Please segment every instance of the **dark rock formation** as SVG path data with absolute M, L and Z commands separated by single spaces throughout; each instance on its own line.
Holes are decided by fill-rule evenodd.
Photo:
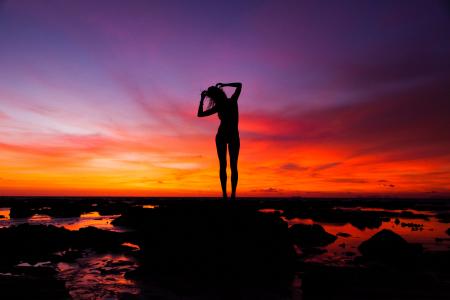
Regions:
M 334 242 L 337 238 L 337 237 L 325 231 L 321 225 L 317 224 L 310 225 L 304 224 L 295 224 L 290 228 L 290 232 L 295 244 L 296 244 L 302 247 L 318 247 L 325 246 L 329 244 Z
M 128 274 L 129 277 L 140 278 L 152 278 L 163 284 L 167 284 L 179 291 L 193 290 L 197 292 L 215 288 L 230 289 L 243 286 L 247 287 L 256 286 L 263 288 L 276 288 L 287 289 L 293 277 L 293 269 L 295 261 L 295 253 L 289 234 L 287 224 L 274 214 L 261 213 L 236 204 L 222 204 L 184 205 L 180 205 L 153 209 L 133 208 L 113 222 L 114 225 L 126 226 L 135 229 L 135 242 L 142 249 L 140 259 L 142 266 L 136 271 Z
M 351 234 L 343 232 L 340 232 L 336 234 L 337 236 L 346 238 L 351 237 Z
M 372 259 L 395 264 L 413 264 L 415 259 L 422 253 L 422 245 L 409 243 L 397 234 L 387 229 L 384 229 L 374 235 L 369 239 L 361 243 L 359 247 L 359 250 L 365 259 Z
M 21 261 L 32 263 L 48 260 L 52 260 L 56 259 L 55 252 L 64 251 L 70 248 L 90 248 L 101 251 L 117 249 L 125 240 L 125 235 L 117 232 L 111 232 L 90 227 L 82 229 L 78 231 L 70 231 L 66 229 L 50 225 L 35 225 L 24 224 L 16 226 L 12 226 L 8 228 L 0 228 L 0 241 L 2 241 L 2 247 L 0 247 L 0 265 L 12 265 Z
M 28 218 L 32 217 L 35 213 L 29 206 L 21 204 L 16 204 L 10 208 L 10 218 Z
M 438 213 L 436 216 L 439 220 L 440 222 L 445 223 L 450 223 L 450 213 L 448 212 L 440 212 L 442 213 Z

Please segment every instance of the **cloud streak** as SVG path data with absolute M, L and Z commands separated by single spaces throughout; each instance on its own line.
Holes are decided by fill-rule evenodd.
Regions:
M 0 189 L 4 193 L 172 195 L 216 195 L 220 189 L 214 136 L 219 122 L 216 116 L 202 119 L 195 117 L 201 90 L 216 82 L 243 81 L 244 89 L 239 100 L 241 144 L 239 193 L 243 195 L 367 195 L 391 193 L 397 195 L 428 195 L 432 191 L 440 195 L 448 192 L 450 173 L 450 101 L 450 20 L 448 13 L 438 1 L 415 1 L 392 3 L 392 1 L 331 3 L 325 6 L 311 2 L 288 1 L 282 5 L 275 1 L 252 1 L 202 4 L 179 1 L 159 2 L 138 0 L 131 3 L 96 1 L 65 3 L 49 0 L 44 3 L 0 2 L 0 70 L 0 171 L 2 178 Z

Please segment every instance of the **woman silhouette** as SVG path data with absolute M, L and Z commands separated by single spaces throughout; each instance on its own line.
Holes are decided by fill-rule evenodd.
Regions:
M 214 86 L 210 86 L 207 90 L 202 92 L 197 117 L 205 117 L 217 113 L 220 120 L 220 124 L 215 138 L 218 157 L 220 165 L 220 178 L 223 195 L 223 199 L 227 201 L 227 194 L 226 190 L 227 184 L 227 175 L 226 171 L 227 163 L 227 144 L 229 150 L 232 188 L 231 200 L 235 200 L 236 196 L 236 190 L 238 179 L 238 171 L 237 166 L 240 147 L 240 140 L 238 128 L 239 115 L 238 114 L 238 100 L 242 87 L 241 83 L 218 83 Z M 235 87 L 235 91 L 229 99 L 221 88 L 226 86 Z M 203 110 L 203 101 L 207 95 L 210 101 L 206 110 Z

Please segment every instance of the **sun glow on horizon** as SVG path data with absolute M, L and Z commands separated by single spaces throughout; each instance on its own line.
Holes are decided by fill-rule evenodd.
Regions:
M 41 3 L 14 1 L 0 2 L 0 191 L 0 195 L 103 195 L 146 196 L 216 196 L 220 194 L 219 169 L 214 139 L 219 121 L 217 117 L 197 118 L 196 113 L 201 90 L 217 82 L 242 81 L 243 89 L 239 102 L 241 147 L 239 162 L 238 196 L 410 196 L 425 197 L 450 195 L 450 91 L 450 38 L 450 19 L 438 3 L 414 2 L 407 6 L 400 3 L 331 3 L 325 7 L 292 2 L 279 6 L 275 0 L 260 3 L 240 2 L 238 12 L 229 4 L 206 3 L 202 9 L 181 0 L 175 6 L 169 3 L 137 0 L 129 3 L 92 1 L 66 2 L 48 0 Z M 221 14 L 202 14 L 213 9 Z

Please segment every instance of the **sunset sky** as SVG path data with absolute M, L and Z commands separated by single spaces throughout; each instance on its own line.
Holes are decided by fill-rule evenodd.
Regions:
M 450 195 L 450 7 L 447 1 L 430 0 L 416 1 L 172 1 L 64 1 L 0 0 L 0 195 L 81 195 L 220 196 L 217 159 L 214 138 L 219 122 L 217 115 L 207 118 L 196 118 L 201 91 L 217 82 L 243 82 L 243 90 L 239 100 L 241 145 L 238 196 L 355 196 L 386 195 L 429 196 Z M 229 95 L 234 89 L 224 88 Z

